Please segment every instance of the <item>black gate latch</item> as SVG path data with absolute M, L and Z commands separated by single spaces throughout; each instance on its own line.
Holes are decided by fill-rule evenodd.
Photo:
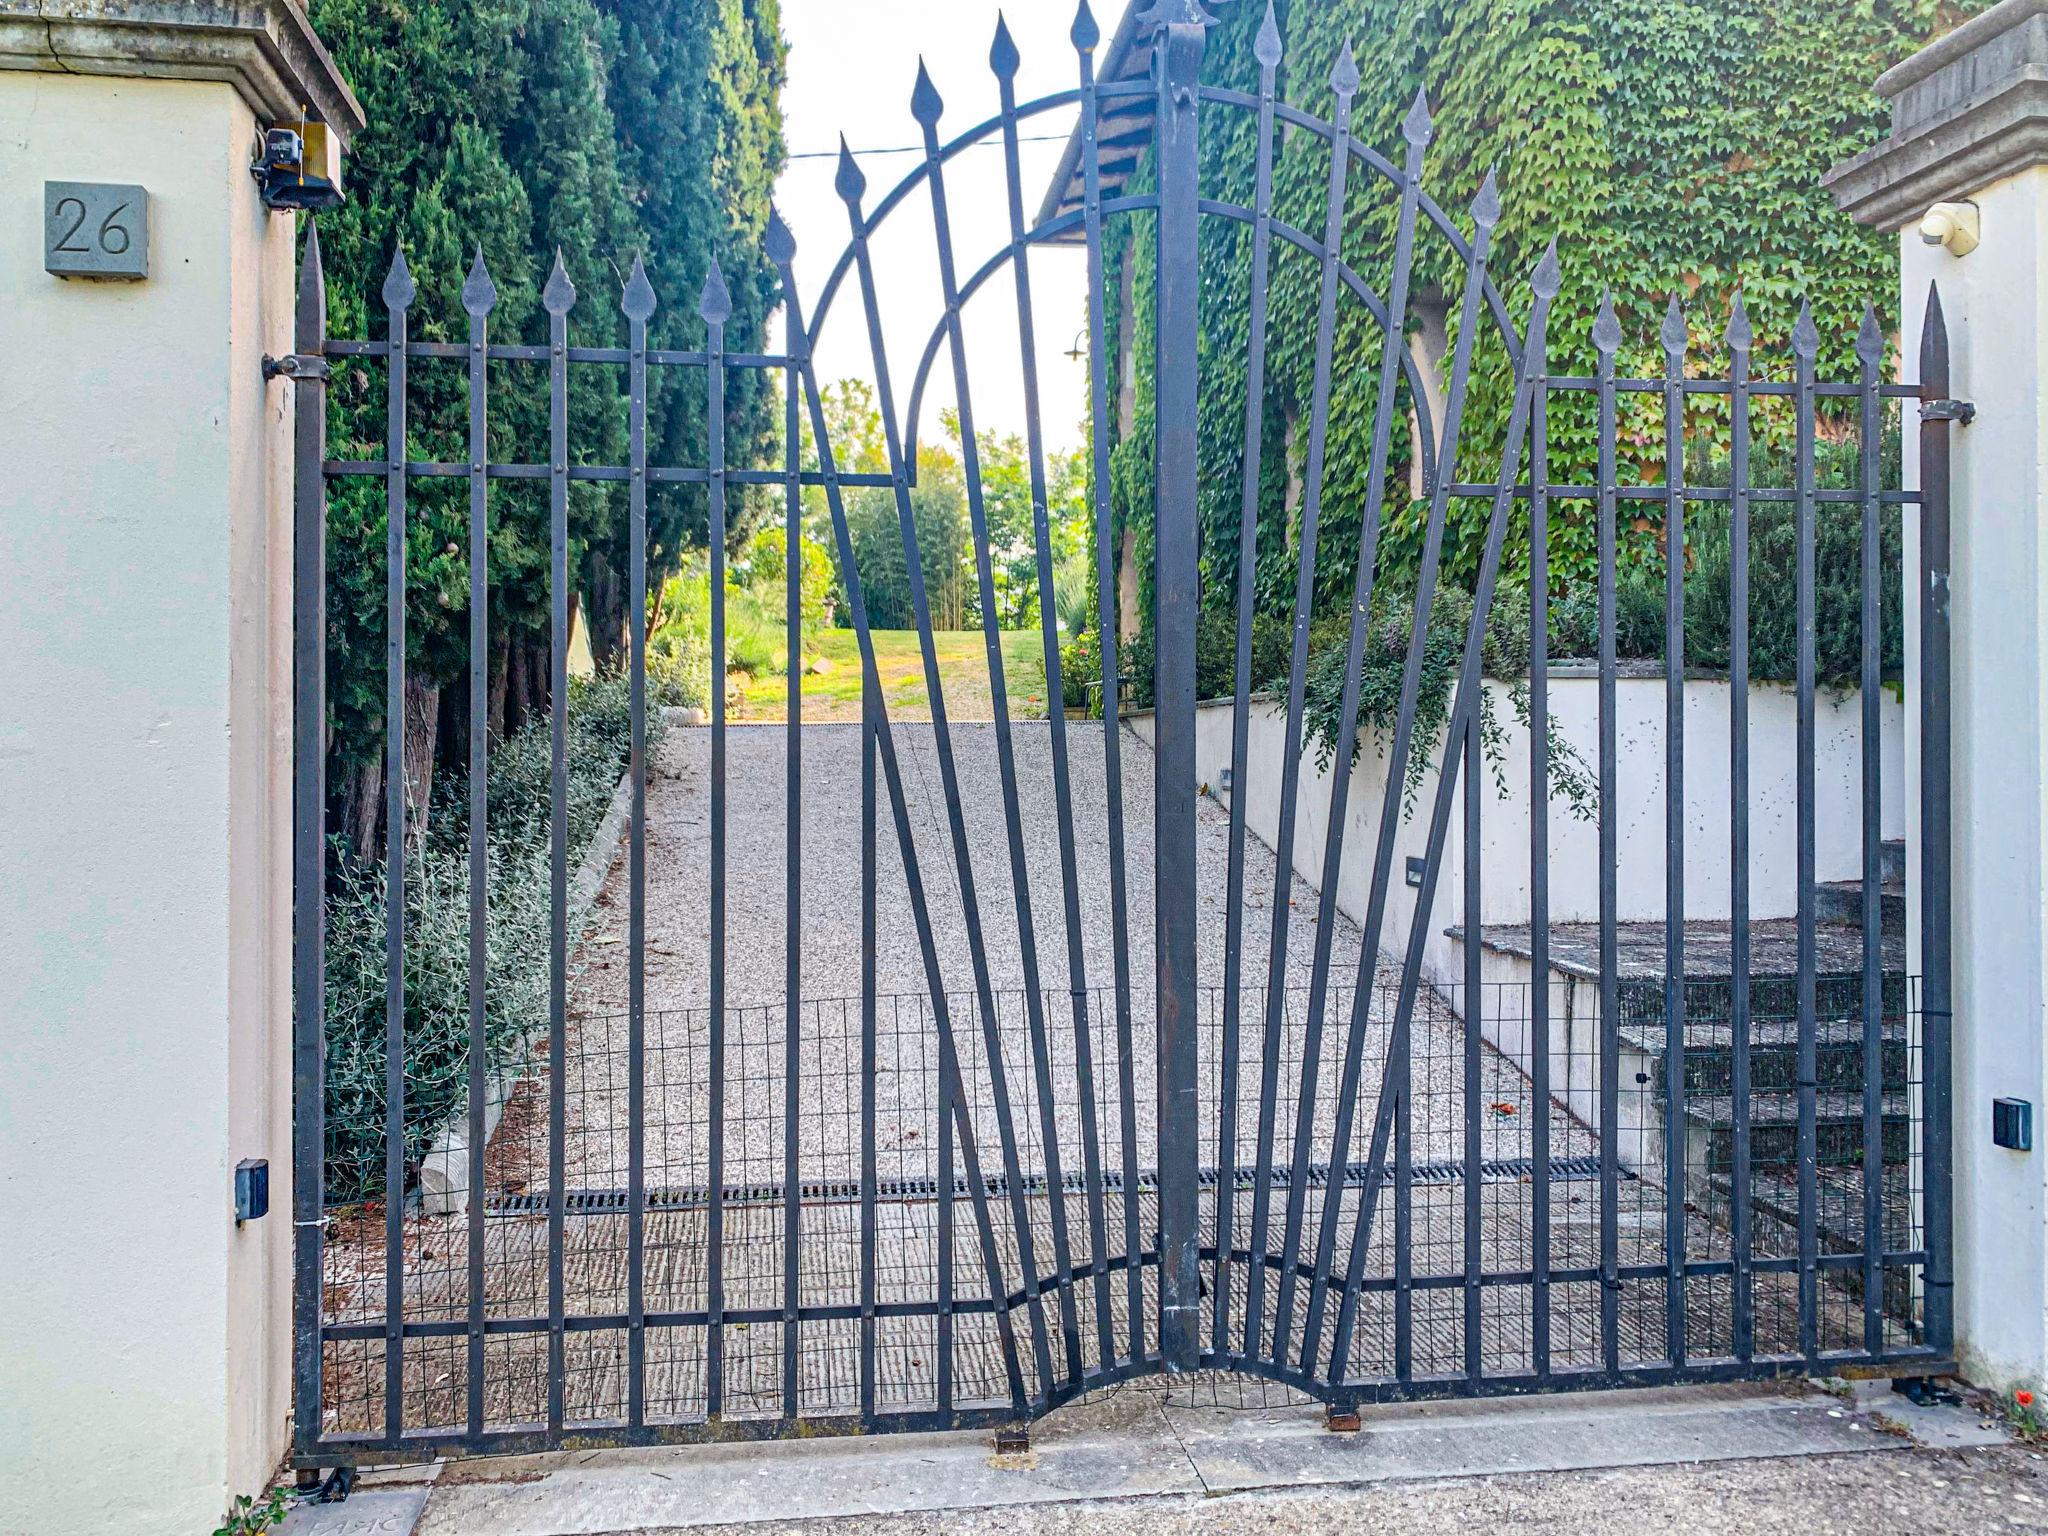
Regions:
M 1921 402 L 1921 414 L 1923 421 L 1949 421 L 1967 425 L 1973 422 L 1978 411 L 1974 403 L 1958 400 L 1934 400 Z
M 296 353 L 278 357 L 265 356 L 262 360 L 262 373 L 265 380 L 283 377 L 296 381 L 311 380 L 325 382 L 330 376 L 330 365 L 324 357 Z

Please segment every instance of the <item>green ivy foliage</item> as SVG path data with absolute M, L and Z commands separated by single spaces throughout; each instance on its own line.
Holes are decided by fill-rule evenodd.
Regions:
M 1622 376 L 1662 372 L 1658 327 L 1671 294 L 1686 306 L 1690 374 L 1723 374 L 1729 305 L 1740 290 L 1756 330 L 1754 372 L 1765 379 L 1790 378 L 1789 337 L 1802 297 L 1811 301 L 1822 336 L 1821 377 L 1855 378 L 1854 338 L 1867 303 L 1895 325 L 1896 255 L 1891 240 L 1837 213 L 1819 181 L 1826 168 L 1872 143 L 1884 127 L 1876 75 L 1989 0 L 1280 0 L 1282 100 L 1327 121 L 1335 114 L 1331 68 L 1348 41 L 1361 71 L 1352 132 L 1398 166 L 1404 154 L 1399 123 L 1420 88 L 1435 114 L 1423 185 L 1463 236 L 1473 230 L 1467 209 L 1489 168 L 1498 174 L 1504 206 L 1489 265 L 1518 334 L 1527 322 L 1527 276 L 1551 238 L 1559 241 L 1565 281 L 1550 324 L 1552 374 L 1593 373 L 1592 323 L 1604 290 L 1612 290 L 1624 329 Z M 1205 605 L 1235 605 L 1249 334 L 1250 228 L 1212 217 L 1203 228 L 1200 463 Z M 1276 240 L 1270 291 L 1256 586 L 1262 610 L 1292 605 L 1299 549 L 1287 489 L 1305 454 L 1312 403 L 1320 272 L 1307 253 Z M 1336 305 L 1327 463 L 1315 583 L 1317 613 L 1348 610 L 1368 494 L 1382 329 L 1348 293 Z M 1112 447 L 1111 503 L 1118 537 L 1133 533 L 1146 627 L 1151 609 L 1153 220 L 1142 212 L 1115 222 L 1107 259 L 1112 333 L 1128 332 L 1138 364 L 1134 411 Z M 1476 342 L 1458 478 L 1491 481 L 1499 470 L 1513 377 L 1502 340 L 1490 318 Z M 1344 256 L 1377 293 L 1385 293 L 1394 256 L 1397 196 L 1388 180 L 1353 165 L 1343 228 Z M 1326 223 L 1331 157 L 1318 137 L 1282 128 L 1273 175 L 1275 216 L 1320 241 Z M 1411 579 L 1420 557 L 1427 506 L 1410 500 L 1408 389 L 1400 387 L 1388 470 L 1380 580 Z M 1258 143 L 1253 114 L 1212 105 L 1202 116 L 1203 196 L 1251 205 Z M 1260 71 L 1252 51 L 1264 6 L 1246 0 L 1210 30 L 1204 81 L 1256 93 Z M 1562 500 L 1553 507 L 1549 559 L 1556 588 L 1567 592 L 1593 577 L 1594 504 Z M 1657 395 L 1625 395 L 1619 436 L 1623 479 L 1661 480 L 1665 431 Z M 1593 410 L 1553 406 L 1546 429 L 1552 481 L 1587 484 L 1596 460 Z M 1415 254 L 1414 295 L 1447 307 L 1454 341 L 1464 268 L 1451 243 L 1425 219 Z M 1470 582 L 1483 543 L 1487 504 L 1455 500 L 1444 554 L 1449 580 Z M 1688 410 L 1688 454 L 1725 454 L 1730 420 L 1725 399 Z M 1659 513 L 1651 505 L 1625 531 L 1623 563 L 1664 562 Z M 1754 423 L 1760 453 L 1789 441 L 1792 414 L 1760 405 Z M 1527 529 L 1512 540 L 1505 579 L 1527 578 Z M 1148 154 L 1129 190 L 1155 186 Z M 1838 438 L 1854 424 L 1829 420 L 1822 429 Z

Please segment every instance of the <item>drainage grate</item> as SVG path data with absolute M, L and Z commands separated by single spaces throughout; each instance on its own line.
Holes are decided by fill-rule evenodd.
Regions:
M 628 1191 L 621 1189 L 570 1190 L 565 1197 L 565 1213 L 572 1215 L 619 1215 L 629 1210 Z M 885 1203 L 924 1203 L 939 1199 L 939 1181 L 930 1177 L 881 1179 L 876 1186 L 876 1200 Z M 804 1181 L 797 1186 L 802 1205 L 858 1204 L 863 1194 L 858 1179 Z M 646 1191 L 647 1211 L 685 1211 L 709 1208 L 709 1186 L 657 1187 Z M 726 1186 L 722 1204 L 727 1208 L 783 1204 L 785 1186 L 778 1181 Z M 547 1191 L 490 1194 L 486 1200 L 486 1212 L 508 1215 L 544 1213 L 549 1204 Z M 1529 1158 L 1487 1160 L 1479 1165 L 1482 1184 L 1523 1183 L 1534 1178 L 1536 1164 Z M 1601 1173 L 1598 1157 L 1589 1155 L 1551 1159 L 1549 1176 L 1553 1184 L 1596 1181 Z M 1462 1184 L 1465 1164 L 1459 1160 L 1414 1165 L 1411 1171 L 1415 1187 L 1441 1187 Z M 1306 1171 L 1306 1186 L 1323 1190 L 1332 1183 L 1329 1164 L 1312 1164 Z M 1019 1184 L 1026 1197 L 1043 1198 L 1051 1191 L 1044 1175 L 1026 1175 Z M 1007 1198 L 1010 1188 L 1007 1177 L 998 1174 L 984 1179 L 985 1193 L 991 1199 Z M 1059 1181 L 1064 1195 L 1080 1196 L 1088 1192 L 1085 1177 L 1077 1172 Z M 1363 1187 L 1368 1165 L 1354 1162 L 1345 1169 L 1344 1188 Z M 1102 1179 L 1105 1194 L 1123 1194 L 1125 1181 L 1121 1172 L 1105 1170 Z M 1255 1170 L 1238 1169 L 1234 1181 L 1236 1189 L 1249 1192 L 1257 1185 Z M 1157 1191 L 1157 1172 L 1142 1169 L 1135 1180 L 1138 1192 Z M 1291 1184 L 1291 1170 L 1282 1164 L 1272 1169 L 1270 1185 L 1283 1188 Z M 1214 1190 L 1221 1174 L 1213 1167 L 1200 1170 L 1200 1187 Z M 952 1180 L 953 1199 L 968 1199 L 971 1187 L 963 1176 Z M 1636 1176 L 1624 1168 L 1619 1177 L 1630 1181 Z

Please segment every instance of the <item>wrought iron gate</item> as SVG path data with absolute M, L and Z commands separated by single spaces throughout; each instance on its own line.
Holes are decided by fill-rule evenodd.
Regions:
M 622 297 L 627 346 L 572 345 L 579 298 L 558 263 L 544 343 L 492 340 L 495 294 L 480 255 L 463 294 L 468 341 L 412 342 L 414 287 L 401 255 L 383 289 L 385 340 L 327 337 L 319 238 L 308 232 L 294 359 L 297 383 L 297 1451 L 302 1466 L 415 1453 L 1022 1422 L 1097 1388 L 1158 1373 L 1218 1370 L 1271 1381 L 1343 1408 L 1367 1399 L 1677 1382 L 1831 1369 L 1842 1363 L 1931 1373 L 1950 1352 L 1946 340 L 1935 304 L 1920 351 L 1921 383 L 1885 382 L 1873 314 L 1853 382 L 1818 379 L 1819 336 L 1809 315 L 1794 339 L 1789 381 L 1754 373 L 1740 304 L 1727 330 L 1725 370 L 1689 373 L 1686 319 L 1673 301 L 1660 377 L 1617 378 L 1623 330 L 1610 304 L 1593 332 L 1598 368 L 1577 378 L 1549 371 L 1549 313 L 1560 292 L 1554 249 L 1528 277 L 1526 301 L 1487 272 L 1499 201 L 1491 179 L 1460 221 L 1420 183 L 1431 124 L 1418 99 L 1397 161 L 1351 132 L 1356 69 L 1337 66 L 1334 121 L 1285 105 L 1276 89 L 1282 42 L 1268 12 L 1256 93 L 1197 82 L 1207 27 L 1195 0 L 1160 0 L 1149 80 L 1103 80 L 1085 4 L 1074 27 L 1078 88 L 1020 105 L 1006 33 L 993 54 L 1000 109 L 974 129 L 942 139 L 943 103 L 921 75 L 922 164 L 877 205 L 853 157 L 839 168 L 852 242 L 813 306 L 779 218 L 766 237 L 787 316 L 787 352 L 728 350 L 730 303 L 714 269 L 698 303 L 703 345 L 648 344 L 658 298 L 637 265 Z M 386 897 L 385 1194 L 380 1210 L 330 1210 L 324 1197 L 325 559 L 328 482 L 381 479 L 389 516 L 388 718 L 399 719 L 404 691 L 408 495 L 423 478 L 464 480 L 470 500 L 469 964 L 466 1083 L 449 1155 L 462 1197 L 452 1215 L 415 1213 L 420 1171 L 408 1157 L 404 859 L 394 857 Z M 753 485 L 782 491 L 791 550 L 806 487 L 828 506 L 868 700 L 860 757 L 860 995 L 806 992 L 801 675 L 792 676 L 783 768 L 783 995 L 770 1003 L 729 996 L 731 889 L 771 880 L 764 867 L 733 867 L 727 714 L 714 688 L 703 771 L 708 788 L 708 992 L 699 1005 L 650 1008 L 646 513 L 650 486 L 701 486 L 709 507 L 712 676 L 724 678 L 727 497 Z M 997 634 L 963 309 L 1008 269 L 1023 343 L 1037 581 L 1053 586 L 1028 253 L 1077 236 L 1087 247 L 1099 635 L 1118 631 L 1117 557 L 1111 541 L 1106 226 L 1139 215 L 1152 222 L 1157 354 L 1154 360 L 1155 705 L 1149 755 L 1128 729 L 1067 724 L 1058 629 L 1042 602 L 1047 721 L 1013 722 Z M 1359 747 L 1363 669 L 1395 432 L 1413 415 L 1423 480 L 1420 576 L 1362 902 L 1300 885 L 1310 627 L 1343 306 L 1357 305 L 1383 341 L 1370 397 L 1371 462 L 1359 509 L 1336 763 Z M 550 1028 L 524 1065 L 493 1058 L 486 1020 L 489 534 L 494 485 L 543 482 L 551 512 Z M 1549 541 L 1554 507 L 1589 505 L 1597 532 L 1597 914 L 1552 923 L 1551 816 L 1528 816 L 1528 917 L 1515 936 L 1488 940 L 1482 872 L 1488 628 L 1519 517 L 1529 540 L 1528 794 L 1547 808 L 1552 762 Z M 625 1005 L 615 1019 L 574 1008 L 566 744 L 571 485 L 623 482 L 630 502 L 632 750 L 626 790 Z M 1201 759 L 1197 690 L 1198 245 L 1206 222 L 1250 228 L 1249 380 L 1227 764 Z M 963 783 L 964 729 L 949 718 L 911 510 L 921 398 L 942 351 L 952 366 L 995 713 L 998 808 Z M 1661 510 L 1671 552 L 1665 603 L 1664 921 L 1623 920 L 1617 524 L 1634 506 Z M 1292 249 L 1318 273 L 1298 553 L 1284 699 L 1253 700 L 1254 555 L 1262 529 L 1263 383 L 1275 249 Z M 1790 506 L 1797 590 L 1792 836 L 1797 910 L 1782 934 L 1753 922 L 1748 618 L 1752 508 Z M 1685 514 L 1726 507 L 1729 527 L 1728 919 L 1712 970 L 1687 919 Z M 1859 520 L 1860 742 L 1854 770 L 1862 877 L 1852 963 L 1821 954 L 1816 676 L 1816 522 L 1832 506 Z M 1887 947 L 1881 694 L 1884 525 L 1916 508 L 1918 973 Z M 877 490 L 897 504 L 929 698 L 929 728 L 892 720 L 880 679 L 845 507 L 847 492 Z M 937 237 L 942 311 L 900 412 L 885 350 L 870 234 L 926 197 Z M 886 473 L 841 466 L 812 344 L 850 279 L 874 359 Z M 1417 728 L 1428 633 L 1452 506 L 1487 509 L 1471 616 L 1440 741 Z M 948 216 L 946 174 L 968 148 L 1000 146 L 1011 226 L 999 250 L 963 280 Z M 1080 206 L 1028 225 L 1021 200 L 1019 126 L 1079 109 Z M 1441 411 L 1407 343 L 1419 241 L 1441 242 L 1462 282 Z M 386 457 L 329 459 L 323 388 L 331 364 L 381 368 L 390 404 Z M 468 371 L 467 455 L 459 463 L 408 455 L 407 373 L 415 365 Z M 726 460 L 725 381 L 736 370 L 778 370 L 784 386 L 784 461 L 733 467 Z M 709 459 L 699 467 L 649 461 L 647 383 L 655 369 L 705 376 Z M 491 458 L 485 382 L 496 364 L 543 376 L 551 407 L 545 462 Z M 1320 236 L 1274 214 L 1276 136 L 1283 128 L 1330 146 L 1327 221 Z M 571 440 L 570 370 L 623 381 L 632 414 L 627 463 L 594 463 Z M 1049 774 L 1063 956 L 1039 954 L 1023 776 Z M 1246 114 L 1257 124 L 1249 205 L 1204 195 L 1198 130 L 1208 114 Z M 1395 253 L 1383 289 L 1343 258 L 1346 219 L 1363 195 L 1386 195 Z M 1276 860 L 1250 835 L 1251 742 L 1262 709 L 1279 725 Z M 1496 351 L 1513 400 L 1495 464 L 1461 441 L 1474 378 Z M 1102 124 L 1150 116 L 1156 183 L 1104 188 Z M 1893 401 L 1919 404 L 1918 491 L 1886 489 L 1881 443 Z M 1724 479 L 1688 472 L 1689 408 L 1725 410 L 1734 442 Z M 1854 485 L 1822 486 L 1816 471 L 1818 418 L 1848 419 L 1862 444 Z M 1561 417 L 1597 438 L 1597 484 L 1554 483 L 1547 444 Z M 1758 483 L 1752 421 L 1773 408 L 1796 421 L 1787 483 Z M 886 992 L 878 929 L 907 916 L 924 988 Z M 1661 411 L 1660 473 L 1625 475 L 1620 420 Z M 1320 870 L 1342 870 L 1352 776 L 1330 775 Z M 1439 885 L 1455 871 L 1461 969 L 1431 961 Z M 1014 909 L 1021 986 L 1003 985 L 986 904 Z M 388 846 L 406 838 L 403 733 L 390 732 Z M 1421 853 L 1404 858 L 1404 787 L 1425 759 Z M 787 628 L 802 655 L 799 560 L 791 558 Z M 1204 773 L 1228 766 L 1227 812 L 1201 794 Z M 1120 698 L 1118 648 L 1104 645 L 1101 696 Z M 1149 836 L 1126 791 L 1151 780 Z

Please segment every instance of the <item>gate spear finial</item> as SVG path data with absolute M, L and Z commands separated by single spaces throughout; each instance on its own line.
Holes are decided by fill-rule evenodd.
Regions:
M 777 209 L 772 207 L 764 244 L 766 253 L 772 265 L 785 269 L 793 260 L 797 245 L 793 233 Z
M 409 308 L 416 295 L 416 287 L 404 257 L 402 247 L 395 246 L 391 263 L 380 294 L 388 308 L 396 310 Z
M 1498 225 L 1502 212 L 1502 204 L 1499 192 L 1497 173 L 1490 167 L 1472 204 L 1472 214 L 1475 226 L 1490 229 Z
M 1666 315 L 1660 330 L 1660 338 L 1668 358 L 1682 359 L 1688 344 L 1688 330 L 1683 310 L 1678 296 L 1675 292 L 1670 295 Z
M 836 193 L 850 205 L 857 206 L 866 189 L 866 178 L 859 168 L 843 133 L 840 137 L 840 155 L 834 184 Z
M 1881 367 L 1887 350 L 1887 342 L 1874 305 L 1867 302 L 1865 316 L 1859 332 L 1856 350 L 1860 361 L 1867 363 L 1874 369 Z
M 1754 332 L 1741 291 L 1738 289 L 1734 298 L 1730 319 L 1725 335 L 1725 341 L 1731 352 L 1746 353 L 1752 350 L 1754 342 Z
M 657 306 L 656 296 L 645 270 L 643 261 L 637 254 L 622 295 L 622 312 L 631 320 L 644 323 L 654 312 Z
M 1334 94 L 1341 100 L 1349 100 L 1357 91 L 1362 80 L 1350 41 L 1346 39 L 1332 70 L 1329 82 Z
M 1078 52 L 1092 53 L 1100 43 L 1101 35 L 1100 29 L 1087 0 L 1079 0 L 1077 12 L 1070 33 L 1070 40 Z
M 1604 357 L 1610 357 L 1618 351 L 1623 339 L 1623 335 L 1610 290 L 1604 291 L 1602 302 L 1593 327 L 1592 338 L 1596 351 Z
M 472 265 L 461 291 L 461 298 L 464 310 L 471 315 L 479 316 L 489 313 L 497 301 L 498 293 L 488 270 L 479 244 Z
M 1820 338 L 1809 301 L 1803 299 L 1792 339 L 1794 353 L 1798 358 L 1809 361 L 1817 357 L 1820 344 Z
M 1402 135 L 1410 145 L 1419 148 L 1425 147 L 1433 140 L 1434 130 L 1433 119 L 1429 107 L 1426 87 L 1419 87 L 1402 125 Z
M 1274 0 L 1268 0 L 1264 18 L 1255 40 L 1254 57 L 1266 69 L 1278 68 L 1283 56 L 1283 43 L 1277 20 Z
M 732 312 L 732 300 L 719 262 L 714 257 L 710 265 L 700 299 L 699 314 L 707 325 L 716 326 L 726 324 Z
M 544 309 L 550 314 L 564 315 L 572 308 L 576 300 L 576 290 L 567 273 L 562 253 L 558 247 L 554 264 L 541 296 Z
M 999 10 L 997 25 L 989 59 L 991 69 L 999 79 L 1009 80 L 1014 78 L 1021 64 L 1021 56 L 1007 25 L 1005 16 Z
M 913 117 L 921 126 L 928 127 L 936 125 L 942 115 L 944 103 L 929 75 L 925 61 L 920 55 L 917 78 L 912 97 L 911 108 Z

